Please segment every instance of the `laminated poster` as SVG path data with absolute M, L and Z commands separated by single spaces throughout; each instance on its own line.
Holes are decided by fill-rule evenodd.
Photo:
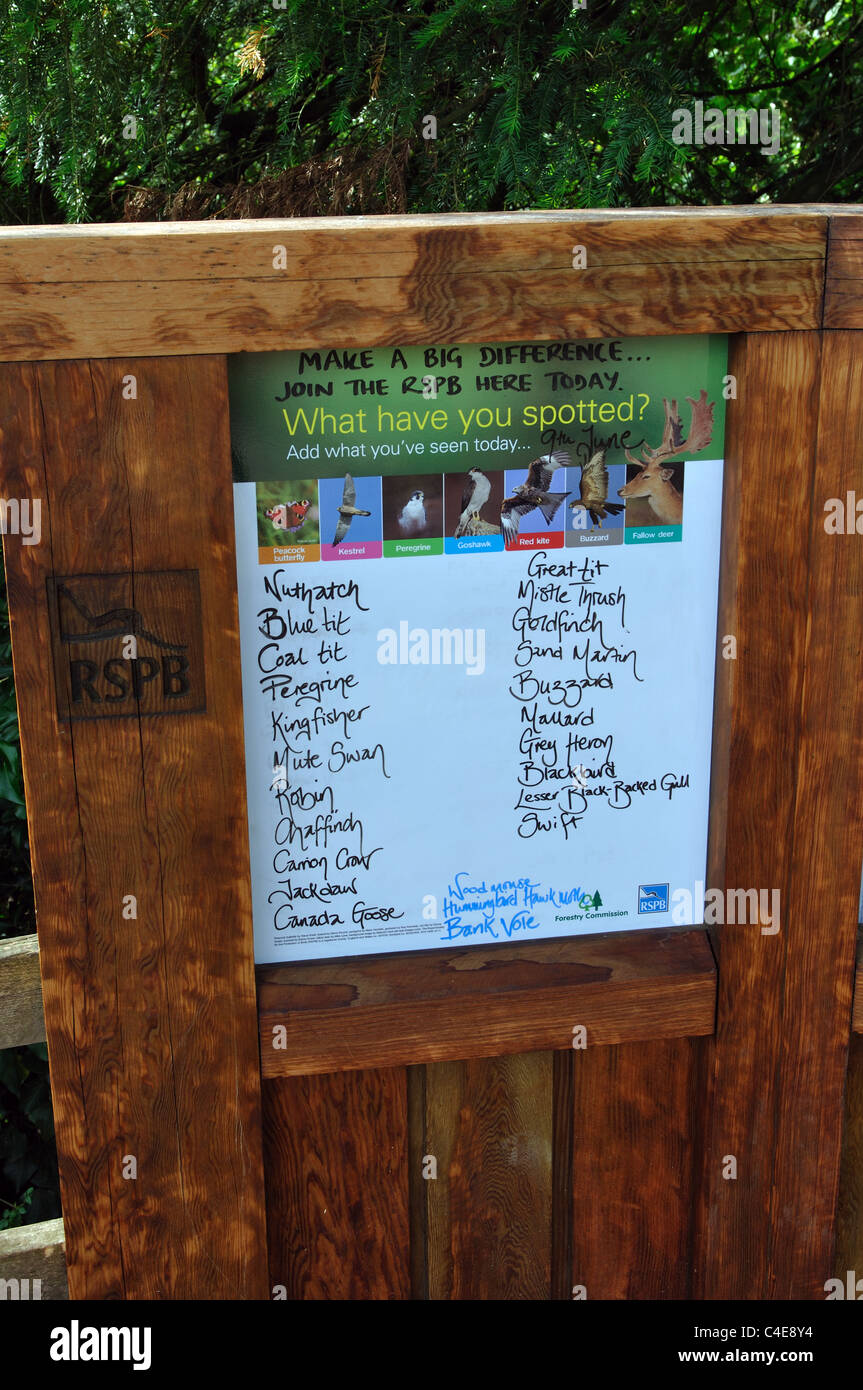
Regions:
M 273 352 L 228 359 L 254 928 L 258 963 L 540 939 L 703 921 L 719 567 L 727 341 L 711 336 Z

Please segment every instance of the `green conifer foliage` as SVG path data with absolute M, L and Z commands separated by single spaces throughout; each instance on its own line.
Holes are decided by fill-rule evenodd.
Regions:
M 825 6 L 806 0 L 751 0 L 720 6 L 681 0 L 588 0 L 582 10 L 566 0 L 343 0 L 335 7 L 312 0 L 206 0 L 3 0 L 0 4 L 0 219 L 6 223 L 134 218 L 317 214 L 328 212 L 495 210 L 528 207 L 708 204 L 859 199 L 863 159 L 863 17 L 860 0 Z M 782 148 L 768 157 L 755 146 L 685 147 L 671 141 L 672 112 L 700 100 L 708 105 L 780 109 Z

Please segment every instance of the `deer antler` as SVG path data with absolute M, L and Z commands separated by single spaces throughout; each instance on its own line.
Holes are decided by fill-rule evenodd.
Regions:
M 624 451 L 629 462 L 643 468 L 653 462 L 674 457 L 682 453 L 696 453 L 705 448 L 712 438 L 714 402 L 708 403 L 706 390 L 702 388 L 697 402 L 690 397 L 686 398 L 691 407 L 691 418 L 689 431 L 686 438 L 682 438 L 682 429 L 676 401 L 663 398 L 665 413 L 665 424 L 661 445 L 655 450 L 646 445 L 642 446 L 642 459 L 635 458 L 628 449 Z

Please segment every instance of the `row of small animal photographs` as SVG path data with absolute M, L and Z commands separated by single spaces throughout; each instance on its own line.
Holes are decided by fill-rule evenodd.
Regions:
M 393 477 L 345 476 L 256 484 L 260 563 L 292 559 L 334 560 L 561 547 L 584 544 L 620 544 L 625 540 L 680 539 L 683 503 L 683 463 L 661 470 L 665 477 L 647 480 L 641 465 L 607 464 L 601 451 L 580 468 L 571 464 L 569 452 L 558 450 L 533 460 L 527 469 L 486 470 L 475 466 L 465 473 L 404 475 Z

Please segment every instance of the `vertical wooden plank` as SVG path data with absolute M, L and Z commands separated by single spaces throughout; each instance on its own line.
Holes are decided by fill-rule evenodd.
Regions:
M 410 1279 L 407 1153 L 407 1093 L 405 1069 L 386 1069 L 276 1079 L 264 1082 L 264 1130 L 271 1287 L 283 1286 L 276 1296 L 295 1300 L 378 1300 L 410 1298 Z
M 779 889 L 786 922 L 794 836 L 794 800 L 806 619 L 807 544 L 817 425 L 820 343 L 817 333 L 747 335 L 735 345 L 730 368 L 737 380 L 737 400 L 728 410 L 726 454 L 737 485 L 736 604 L 729 631 L 737 638 L 737 658 L 728 664 L 733 686 L 730 721 L 724 875 L 718 886 L 728 889 Z M 696 1250 L 695 1297 L 763 1300 L 769 1293 L 770 1201 L 777 1119 L 776 1073 L 783 1044 L 783 1001 L 787 924 L 776 934 L 762 934 L 759 924 L 720 926 L 717 1030 L 711 1054 L 706 1101 L 709 1108 Z
M 426 1115 L 426 1078 L 427 1069 L 425 1065 L 407 1067 L 409 1194 L 410 1216 L 410 1253 L 412 1298 L 424 1302 L 429 1298 L 427 1203 L 428 1181 L 425 1162 L 427 1154 Z
M 837 1234 L 834 1267 L 825 1277 L 838 1277 L 844 1281 L 848 1270 L 856 1271 L 856 1278 L 863 1278 L 863 1034 L 853 1034 L 851 1039 L 845 1099 L 845 1118 L 837 1216 Z
M 858 922 L 860 846 L 863 841 L 863 623 L 863 547 L 853 521 L 854 499 L 863 497 L 863 464 L 859 447 L 863 432 L 863 332 L 845 331 L 824 334 L 816 466 L 813 480 L 809 560 L 809 603 L 795 815 L 794 849 L 784 932 L 787 942 L 781 1062 L 777 1100 L 780 1123 L 775 1162 L 772 1216 L 771 1287 L 775 1298 L 824 1298 L 823 1285 L 832 1268 Z M 830 498 L 846 503 L 843 534 L 827 533 L 824 508 Z
M 574 1135 L 574 1055 L 571 1047 L 564 1051 L 558 1051 L 553 1054 L 553 1140 L 551 1296 L 555 1301 L 569 1301 L 572 1295 L 573 1239 L 573 1157 Z
M 860 646 L 861 552 L 853 537 L 826 533 L 824 503 L 861 486 L 857 442 L 863 422 L 863 387 L 858 340 L 853 333 L 830 333 L 821 345 L 814 334 L 746 339 L 738 381 L 740 399 L 731 419 L 728 448 L 743 461 L 739 544 L 738 649 L 729 782 L 726 887 L 780 890 L 780 931 L 764 934 L 758 926 L 726 925 L 721 930 L 718 1020 L 713 1069 L 713 1103 L 705 1158 L 705 1229 L 697 1286 L 705 1298 L 819 1298 L 831 1270 L 844 1078 L 848 1047 L 859 881 L 861 743 Z M 783 481 L 765 493 L 764 480 L 773 477 Z M 737 1177 L 723 1175 L 735 1158 Z
M 737 596 L 741 498 L 746 468 L 734 441 L 738 403 L 734 400 L 727 405 L 726 442 L 723 482 L 719 585 L 717 612 L 717 646 L 714 687 L 713 729 L 711 750 L 710 803 L 706 887 L 724 887 L 730 768 L 730 743 L 738 657 L 735 648 L 730 648 L 728 638 L 737 643 Z M 747 337 L 736 337 L 729 341 L 728 371 L 736 381 L 745 371 Z M 718 926 L 708 922 L 705 926 L 714 956 L 718 956 Z
M 3 496 L 41 498 L 42 542 L 27 548 L 9 537 L 5 549 L 64 1219 L 71 1298 L 242 1298 L 266 1296 L 259 1073 L 251 930 L 225 359 L 198 358 L 2 367 L 0 371 L 0 464 Z M 92 575 L 97 610 L 106 574 L 122 608 L 153 600 L 152 571 L 196 571 L 203 618 L 206 713 L 154 718 L 133 707 L 123 717 L 57 722 L 45 581 L 54 576 Z M 122 380 L 131 374 L 137 380 L 137 399 L 122 398 Z M 158 580 L 169 626 L 171 583 Z M 136 899 L 136 916 L 122 915 L 129 894 Z
M 688 1299 L 692 1250 L 692 1218 L 695 1189 L 694 1141 L 699 1090 L 701 1040 L 684 1039 L 588 1048 L 573 1057 L 573 1232 L 572 1287 L 582 1286 L 588 1299 Z
M 428 1297 L 435 1300 L 544 1300 L 550 1298 L 552 1178 L 552 1053 L 531 1053 L 489 1059 L 431 1064 L 426 1069 L 425 1151 L 437 1160 L 437 1178 L 426 1182 Z

